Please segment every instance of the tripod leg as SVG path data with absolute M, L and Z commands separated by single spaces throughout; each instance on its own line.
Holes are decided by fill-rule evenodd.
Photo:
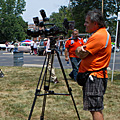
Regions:
M 49 79 L 49 87 L 50 85 L 50 79 L 54 81 L 55 77 L 55 74 L 53 68 L 54 55 L 54 53 L 53 55 L 51 51 L 51 53 L 50 60 L 48 69 L 49 69 L 50 76 Z
M 36 102 L 38 90 L 38 88 L 41 78 L 44 68 L 46 62 L 47 56 L 48 55 L 46 55 L 42 69 L 40 75 L 38 83 L 36 89 L 35 95 L 31 109 L 28 119 L 29 120 L 31 119 L 32 113 Z
M 35 104 L 37 98 L 36 94 L 31 108 L 31 109 L 28 119 L 29 120 L 31 119 L 32 114 Z
M 40 118 L 40 120 L 44 120 L 44 115 L 46 102 L 47 95 L 44 95 L 43 102 L 42 112 Z M 47 92 L 46 90 L 44 94 L 48 93 Z
M 48 64 L 51 65 L 50 68 L 50 72 L 49 79 L 48 86 L 46 85 L 46 81 L 45 79 L 44 88 L 45 92 L 44 93 L 43 103 L 41 117 L 40 115 L 40 120 L 44 120 L 44 115 L 46 103 L 47 94 L 46 96 L 47 91 L 49 91 L 50 84 L 51 74 L 52 69 L 53 65 L 54 54 L 51 55 L 50 53 L 48 56 L 47 68 L 45 69 L 48 69 Z M 49 64 L 50 61 L 51 64 Z M 47 73 L 47 72 L 46 71 L 46 73 Z M 44 74 L 44 76 L 45 76 L 45 75 Z
M 76 106 L 75 101 L 73 97 L 71 90 L 72 92 L 72 90 L 69 86 L 66 76 L 64 70 L 61 60 L 59 54 L 57 50 L 55 50 L 57 54 L 58 59 L 62 72 L 67 86 L 69 93 L 71 96 L 75 109 L 79 120 L 80 120 L 80 117 Z
M 37 88 L 38 88 L 40 81 L 44 68 L 47 58 L 47 55 L 46 55 L 43 65 L 41 72 L 39 79 L 37 86 Z

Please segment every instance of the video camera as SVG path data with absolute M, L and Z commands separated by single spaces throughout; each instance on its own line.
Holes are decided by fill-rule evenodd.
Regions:
M 40 35 L 45 35 L 45 37 L 50 36 L 54 36 L 60 34 L 68 35 L 67 34 L 69 29 L 71 25 L 69 21 L 65 18 L 63 23 L 63 27 L 62 30 L 54 24 L 53 23 L 49 23 L 45 24 L 44 22 L 49 21 L 49 18 L 46 17 L 46 14 L 44 10 L 42 9 L 41 8 L 40 13 L 43 19 L 44 20 L 40 22 L 38 17 L 34 17 L 33 20 L 36 27 L 37 25 L 38 29 L 37 30 L 33 30 L 29 29 L 27 31 L 28 36 L 37 37 Z M 47 25 L 48 27 L 48 25 L 52 26 L 50 28 L 46 28 Z M 40 30 L 39 31 L 39 27 L 43 28 L 45 29 Z M 72 23 L 72 27 L 74 27 L 74 24 L 73 26 L 74 23 Z

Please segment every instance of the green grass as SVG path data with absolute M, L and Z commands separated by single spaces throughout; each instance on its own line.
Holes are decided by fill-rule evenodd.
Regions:
M 27 120 L 33 103 L 34 95 L 39 78 L 41 70 L 41 68 L 27 67 L 4 67 L 2 66 L 0 67 L 4 73 L 5 74 L 3 78 L 0 78 L 0 120 Z M 78 120 L 72 101 L 71 96 L 52 95 L 48 95 L 50 96 L 47 96 L 44 119 L 47 120 Z M 115 82 L 111 83 L 111 71 L 109 71 L 109 76 L 108 87 L 106 93 L 104 97 L 104 102 L 105 108 L 103 111 L 105 120 L 120 120 L 120 72 L 116 71 L 114 74 L 114 81 Z M 69 74 L 71 70 L 66 68 L 65 72 L 68 80 L 69 85 L 72 89 L 72 93 L 75 100 L 78 111 L 81 118 L 81 120 L 92 120 L 91 115 L 88 111 L 83 111 L 82 98 L 82 89 L 81 87 L 77 85 L 77 83 L 70 79 L 68 75 Z M 50 83 L 50 90 L 54 90 L 54 92 L 59 93 L 68 93 L 67 87 L 61 71 L 60 69 L 56 69 L 56 74 L 58 78 L 59 82 L 58 84 Z M 40 119 L 43 101 L 43 96 L 38 96 L 36 101 L 31 120 L 38 120 Z M 40 93 L 44 93 L 43 87 Z

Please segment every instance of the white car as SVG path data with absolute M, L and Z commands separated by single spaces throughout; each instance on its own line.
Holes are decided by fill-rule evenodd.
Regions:
M 4 44 L 0 44 L 0 51 L 1 49 L 5 50 L 6 49 L 6 45 Z
M 19 43 L 18 47 L 18 51 L 21 52 L 26 52 L 30 53 L 31 49 L 31 44 L 27 42 L 23 42 Z M 8 50 L 9 52 L 13 52 L 15 47 L 14 45 L 10 44 L 8 46 Z

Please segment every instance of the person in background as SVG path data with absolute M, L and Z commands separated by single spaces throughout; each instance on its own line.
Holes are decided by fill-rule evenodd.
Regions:
M 33 55 L 33 50 L 34 52 L 33 47 L 34 41 L 32 39 L 31 46 L 31 50 L 30 55 L 32 53 Z
M 64 41 L 63 40 L 63 36 L 60 36 L 58 42 L 58 49 L 60 52 L 61 57 L 63 54 L 63 50 L 64 44 L 63 46 Z
M 34 52 L 34 55 L 37 55 L 37 38 L 34 38 L 33 48 Z
M 6 52 L 8 52 L 8 42 L 7 41 L 5 42 L 6 48 Z
M 52 82 L 54 82 L 56 84 L 56 83 L 59 83 L 58 79 L 57 79 L 57 76 L 55 75 L 55 68 L 54 67 L 52 67 L 52 70 L 51 70 L 51 58 L 52 58 L 52 56 L 50 56 L 50 59 L 48 64 L 48 69 L 50 73 L 50 70 L 51 70 L 51 80 L 52 80 Z M 49 37 L 47 43 L 45 52 L 47 54 L 47 58 L 49 55 L 51 55 L 51 49 L 50 49 L 50 38 Z M 56 54 L 54 53 L 54 54 Z M 54 57 L 54 56 L 53 56 Z M 54 58 L 53 59 L 54 59 Z
M 78 64 L 80 61 L 80 59 L 77 55 L 76 57 L 75 51 L 78 46 L 82 46 L 84 44 L 83 39 L 78 37 L 78 35 L 79 31 L 76 29 L 74 29 L 72 33 L 72 37 L 66 41 L 65 46 L 65 60 L 68 61 L 69 61 L 69 57 L 72 65 L 72 69 L 73 69 L 71 73 L 70 72 L 69 76 L 76 81 L 76 77 L 78 72 Z
M 18 52 L 18 49 L 19 43 L 17 39 L 14 43 L 14 48 L 13 52 Z
M 111 56 L 111 37 L 105 27 L 105 21 L 104 21 L 102 13 L 99 10 L 95 9 L 96 10 L 89 11 L 86 16 L 84 25 L 86 28 L 86 32 L 91 33 L 91 35 L 87 41 L 83 46 L 77 48 L 76 50 L 76 54 L 78 57 L 82 59 L 80 63 L 78 75 L 79 75 L 79 71 L 80 73 L 84 73 L 88 71 L 91 71 L 91 75 L 90 73 L 88 77 L 86 77 L 86 81 L 84 85 L 83 86 L 83 100 L 84 110 L 90 111 L 94 120 L 104 120 L 104 119 L 102 111 L 104 108 L 103 101 L 103 97 L 105 93 L 106 90 L 108 77 L 107 72 L 107 68 L 109 64 Z M 80 77 L 79 76 L 77 80 L 79 84 L 79 81 Z
M 48 38 L 45 38 L 44 41 L 44 50 L 43 55 L 46 55 L 46 48 L 48 40 Z

